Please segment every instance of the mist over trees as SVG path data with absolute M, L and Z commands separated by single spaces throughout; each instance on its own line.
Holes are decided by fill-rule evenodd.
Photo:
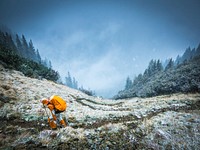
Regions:
M 188 47 L 185 52 L 182 56 L 177 56 L 176 60 L 173 60 L 172 58 L 165 60 L 164 64 L 161 60 L 151 60 L 147 68 L 144 72 L 140 74 L 133 79 L 131 77 L 127 77 L 124 89 L 118 92 L 118 94 L 113 98 L 117 99 L 135 97 L 148 97 L 166 94 L 170 94 L 180 92 L 187 93 L 196 92 L 200 92 L 200 43 L 197 48 L 190 49 L 192 48 Z M 89 95 L 95 95 L 95 92 L 89 89 L 82 88 L 83 86 L 79 87 L 78 82 L 75 78 L 71 76 L 70 72 L 68 72 L 64 80 L 64 83 L 62 83 L 61 78 L 58 72 L 52 69 L 52 65 L 51 61 L 46 58 L 42 60 L 38 49 L 35 49 L 33 42 L 30 38 L 29 42 L 24 35 L 20 36 L 17 34 L 14 35 L 8 32 L 4 32 L 0 30 L 0 62 L 5 68 L 9 68 L 14 69 L 20 71 L 25 75 L 31 77 L 40 79 L 44 78 L 59 83 L 63 84 L 67 86 L 81 91 Z
M 83 86 L 79 87 L 78 86 L 78 82 L 75 78 L 74 76 L 73 78 L 68 70 L 68 73 L 66 77 L 65 76 L 65 80 L 64 84 L 69 87 L 79 90 L 86 94 L 90 96 L 95 96 L 96 94 L 94 93 L 96 92 L 89 89 L 85 89 Z
M 116 99 L 128 98 L 133 97 L 148 97 L 166 94 L 179 93 L 177 92 L 189 93 L 200 92 L 200 43 L 199 45 L 196 49 L 187 48 L 183 56 L 177 56 L 176 60 L 175 61 L 171 58 L 167 60 L 163 63 L 159 60 L 151 60 L 149 63 L 148 67 L 144 72 L 144 73 L 137 76 L 132 80 L 128 77 L 127 77 L 125 86 L 124 90 L 119 91 L 117 95 L 113 97 Z
M 64 84 L 62 81 L 60 76 L 58 72 L 52 69 L 52 65 L 51 61 L 46 58 L 44 59 L 41 58 L 40 54 L 38 49 L 35 49 L 34 45 L 31 39 L 30 39 L 28 43 L 27 40 L 24 35 L 20 36 L 17 34 L 13 35 L 11 31 L 5 26 L 3 28 L 1 25 L 2 32 L 0 29 L 0 62 L 5 68 L 9 68 L 14 69 L 20 71 L 26 76 L 40 79 L 44 78 L 67 86 L 81 91 L 89 95 L 96 95 L 94 91 L 85 89 L 82 85 L 79 89 L 78 85 L 78 81 L 75 79 L 76 78 L 71 76 L 70 71 L 65 78 Z
M 72 88 L 77 89 L 78 89 L 78 81 L 76 81 L 75 77 L 71 77 L 71 75 L 69 71 L 67 77 L 65 77 L 65 83 L 64 84 Z
M 38 50 L 39 49 L 35 50 L 32 40 L 31 39 L 28 43 L 24 35 L 20 37 L 17 33 L 16 35 L 12 35 L 11 33 L 0 31 L 0 62 L 4 67 L 14 69 L 20 71 L 25 75 L 31 77 L 40 79 L 43 78 L 57 82 L 59 79 L 60 81 L 60 76 L 58 72 L 52 69 L 51 63 L 48 59 L 42 60 Z

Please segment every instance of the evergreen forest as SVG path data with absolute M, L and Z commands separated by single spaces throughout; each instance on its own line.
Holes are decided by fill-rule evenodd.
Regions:
M 38 50 L 35 50 L 32 40 L 31 39 L 28 43 L 24 35 L 20 37 L 17 33 L 14 37 L 13 35 L 6 32 L 0 31 L 0 62 L 5 68 L 14 69 L 20 71 L 26 76 L 39 79 L 45 78 L 45 79 L 54 81 L 55 82 L 59 81 L 60 77 L 59 73 L 57 71 L 53 70 L 51 66 L 51 62 L 46 59 L 42 60 Z
M 186 50 L 182 56 L 177 56 L 176 60 L 170 59 L 165 61 L 165 63 L 162 63 L 161 60 L 151 60 L 149 63 L 148 67 L 144 72 L 143 74 L 140 74 L 133 79 L 133 80 L 129 77 L 127 77 L 125 87 L 123 90 L 119 91 L 117 95 L 114 96 L 115 99 L 129 98 L 134 97 L 149 97 L 167 94 L 180 93 L 193 93 L 200 92 L 200 43 L 199 46 L 196 48 L 191 49 L 190 47 L 186 49 Z
M 57 83 L 63 84 L 71 88 L 73 88 L 81 91 L 89 95 L 94 95 L 96 94 L 92 90 L 83 88 L 83 86 L 82 85 L 79 89 L 78 85 L 78 81 L 74 78 L 76 77 L 72 77 L 69 71 L 68 72 L 63 83 L 61 78 L 59 72 L 54 70 L 52 67 L 51 61 L 50 61 L 46 58 L 43 60 L 41 57 L 38 49 L 36 50 L 31 39 L 28 43 L 24 35 L 20 36 L 18 34 L 14 35 L 13 34 L 8 32 L 0 31 L 0 64 L 1 64 L 6 68 L 13 69 L 21 72 L 26 76 L 39 79 L 45 79 L 53 81 Z

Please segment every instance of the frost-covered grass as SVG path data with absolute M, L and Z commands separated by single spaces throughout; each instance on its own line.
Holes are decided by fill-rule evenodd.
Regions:
M 0 104 L 0 117 L 7 120 L 7 124 L 11 124 L 13 128 L 7 129 L 6 126 L 1 126 L 0 138 L 3 144 L 7 142 L 2 137 L 12 137 L 15 132 L 12 132 L 12 129 L 20 128 L 19 132 L 16 137 L 20 140 L 11 140 L 5 139 L 14 145 L 23 144 L 26 146 L 32 141 L 34 146 L 45 146 L 51 148 L 71 148 L 74 146 L 86 147 L 86 149 L 114 149 L 118 148 L 125 149 L 144 149 L 148 148 L 159 149 L 195 149 L 199 144 L 200 135 L 199 126 L 199 107 L 200 94 L 180 94 L 166 95 L 148 98 L 132 98 L 120 100 L 106 100 L 96 97 L 89 96 L 79 91 L 45 80 L 39 80 L 26 77 L 16 71 L 4 70 L 0 74 L 0 87 L 1 97 L 3 100 Z M 67 110 L 61 114 L 68 121 L 68 127 L 52 131 L 48 126 L 47 117 L 50 113 L 47 109 L 47 114 L 40 101 L 44 97 L 49 97 L 54 94 L 57 94 L 64 98 L 68 105 Z M 28 140 L 24 139 L 29 136 Z M 72 143 L 71 147 L 68 143 Z M 35 132 L 32 131 L 34 127 Z
M 200 131 L 199 133 L 200 125 L 200 118 L 199 114 L 200 112 L 199 110 L 195 112 L 191 111 L 186 113 L 187 112 L 178 112 L 170 111 L 162 113 L 149 119 L 142 124 L 137 128 L 143 128 L 143 131 L 145 131 L 145 136 L 143 140 L 143 141 L 146 146 L 147 147 L 155 149 L 189 149 L 193 150 L 194 149 L 198 149 L 197 145 L 200 145 Z

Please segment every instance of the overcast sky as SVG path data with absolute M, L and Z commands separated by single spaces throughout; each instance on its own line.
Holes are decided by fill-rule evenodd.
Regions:
M 38 49 L 43 59 L 46 57 L 52 62 L 53 68 L 59 72 L 62 77 L 66 77 L 69 70 L 71 75 L 75 77 L 79 83 L 79 85 L 96 91 L 97 95 L 101 95 L 105 97 L 109 97 L 116 94 L 120 90 L 124 88 L 127 76 L 133 78 L 140 73 L 143 73 L 151 59 L 159 59 L 164 60 L 171 57 L 175 59 L 178 54 L 181 56 L 187 47 L 197 47 L 200 41 L 200 0 L 0 0 L 0 23 L 7 26 L 14 32 L 20 34 L 24 34 L 28 41 L 32 39 L 35 48 Z

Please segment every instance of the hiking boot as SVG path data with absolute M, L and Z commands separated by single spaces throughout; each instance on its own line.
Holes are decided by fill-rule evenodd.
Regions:
M 67 126 L 64 120 L 61 120 L 60 123 L 62 127 L 66 127 Z
M 52 120 L 51 121 L 50 119 L 49 124 L 52 129 L 56 129 L 57 128 L 56 121 Z

